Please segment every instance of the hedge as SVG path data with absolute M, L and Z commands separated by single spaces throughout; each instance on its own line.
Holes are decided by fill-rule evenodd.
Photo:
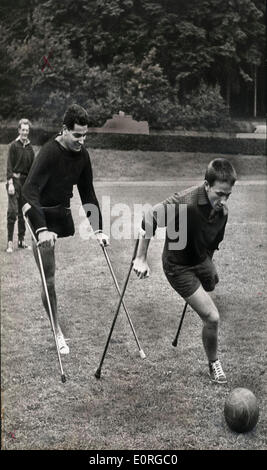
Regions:
M 211 136 L 198 134 L 194 135 L 154 134 L 147 135 L 99 133 L 90 133 L 87 140 L 87 146 L 91 148 L 99 148 L 125 150 L 160 151 L 171 152 L 179 152 L 177 151 L 190 152 L 215 153 L 228 154 L 259 155 L 266 155 L 266 140 L 263 138 L 240 138 L 230 134 L 224 136 L 216 136 L 216 132 Z M 42 145 L 56 133 L 52 130 L 36 129 L 32 128 L 30 136 L 33 145 Z M 17 128 L 0 128 L 0 143 L 5 144 L 10 142 L 16 138 L 17 134 Z

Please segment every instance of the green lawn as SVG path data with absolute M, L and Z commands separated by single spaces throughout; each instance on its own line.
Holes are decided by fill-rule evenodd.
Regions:
M 95 180 L 100 180 L 104 181 L 113 180 L 157 180 L 159 179 L 168 180 L 180 178 L 203 177 L 203 169 L 211 159 L 221 156 L 227 158 L 235 167 L 238 173 L 239 178 L 249 178 L 254 177 L 261 178 L 266 176 L 266 156 L 228 155 L 179 152 L 155 152 L 133 151 L 107 150 L 105 149 L 89 149 L 93 167 Z M 8 146 L 0 143 L 0 181 L 6 181 L 6 163 Z M 34 147 L 35 154 L 38 154 L 38 147 Z
M 202 450 L 221 449 L 248 450 L 267 449 L 266 436 L 267 423 L 266 320 L 266 186 L 262 180 L 256 185 L 245 181 L 235 187 L 230 202 L 230 215 L 225 240 L 215 258 L 221 281 L 212 295 L 221 313 L 220 356 L 229 380 L 228 386 L 216 386 L 208 381 L 206 360 L 201 343 L 201 322 L 192 310 L 188 309 L 177 348 L 171 346 L 184 303 L 167 283 L 161 268 L 162 240 L 152 240 L 149 254 L 151 277 L 141 282 L 132 274 L 125 299 L 141 344 L 148 357 L 142 361 L 124 313 L 120 312 L 99 381 L 95 380 L 94 373 L 99 363 L 117 304 L 118 298 L 102 251 L 95 241 L 82 241 L 79 236 L 79 202 L 76 191 L 72 206 L 77 229 L 74 237 L 58 241 L 56 282 L 62 327 L 69 340 L 70 355 L 62 358 L 67 381 L 62 385 L 52 335 L 41 303 L 39 291 L 40 279 L 31 253 L 16 250 L 11 257 L 4 253 L 6 232 L 5 225 L 6 195 L 1 184 L 2 213 L 1 222 L 2 279 L 2 411 L 3 415 L 2 442 L 3 449 L 111 449 Z M 234 387 L 247 387 L 256 394 L 260 407 L 259 423 L 252 432 L 239 435 L 229 430 L 224 420 L 223 409 L 226 396 Z M 186 181 L 168 185 L 120 185 L 105 183 L 95 184 L 100 203 L 104 196 L 111 196 L 111 203 L 122 202 L 133 208 L 133 204 L 159 201 L 175 190 L 185 188 Z M 134 244 L 132 240 L 111 240 L 110 257 L 121 286 L 126 276 Z M 94 151 L 94 163 L 99 159 L 104 166 L 103 151 Z M 156 162 L 165 159 L 173 161 L 174 155 L 156 156 Z M 178 174 L 177 169 L 167 167 L 164 175 Z M 100 163 L 93 166 L 99 180 L 101 176 Z M 105 151 L 107 170 L 111 167 L 110 154 Z M 189 176 L 189 164 L 182 171 Z M 195 175 L 195 167 L 191 168 L 191 177 Z M 154 168 L 151 173 L 159 179 Z M 119 173 L 118 169 L 114 175 L 115 180 Z M 144 172 L 142 179 L 148 179 Z

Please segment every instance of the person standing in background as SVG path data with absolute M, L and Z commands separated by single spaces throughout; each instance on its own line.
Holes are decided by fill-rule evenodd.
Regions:
M 34 151 L 29 139 L 30 123 L 29 119 L 20 119 L 18 127 L 18 136 L 9 146 L 7 162 L 7 186 L 6 184 L 8 198 L 7 221 L 7 235 L 8 237 L 6 253 L 13 253 L 13 243 L 14 229 L 17 218 L 18 220 L 18 248 L 26 249 L 25 248 L 31 249 L 32 248 L 27 246 L 24 240 L 25 234 L 25 225 L 22 210 L 23 203 L 22 194 L 22 189 L 31 167 L 34 160 Z

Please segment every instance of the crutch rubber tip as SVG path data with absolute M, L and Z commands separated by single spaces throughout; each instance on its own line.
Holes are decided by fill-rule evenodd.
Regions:
M 144 359 L 146 358 L 146 356 L 143 350 L 141 349 L 139 352 L 141 358 Z
M 98 371 L 95 372 L 95 377 L 98 379 L 100 379 L 101 375 L 101 369 L 100 368 L 96 370 Z
M 63 374 L 61 377 L 62 383 L 65 383 L 66 381 L 66 376 Z
M 177 341 L 175 340 L 173 340 L 172 344 L 175 348 L 177 345 Z

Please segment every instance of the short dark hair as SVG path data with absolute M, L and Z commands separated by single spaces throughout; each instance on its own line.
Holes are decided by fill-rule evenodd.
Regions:
M 210 162 L 207 168 L 205 175 L 205 180 L 209 183 L 210 187 L 214 185 L 215 181 L 226 182 L 233 186 L 237 178 L 237 175 L 235 170 L 231 163 L 227 159 L 223 158 L 216 158 Z
M 89 117 L 85 109 L 79 105 L 78 104 L 74 104 L 70 106 L 69 106 L 66 111 L 63 120 L 63 125 L 65 125 L 68 129 L 72 130 L 73 129 L 75 124 L 81 125 L 82 126 L 89 125 Z

